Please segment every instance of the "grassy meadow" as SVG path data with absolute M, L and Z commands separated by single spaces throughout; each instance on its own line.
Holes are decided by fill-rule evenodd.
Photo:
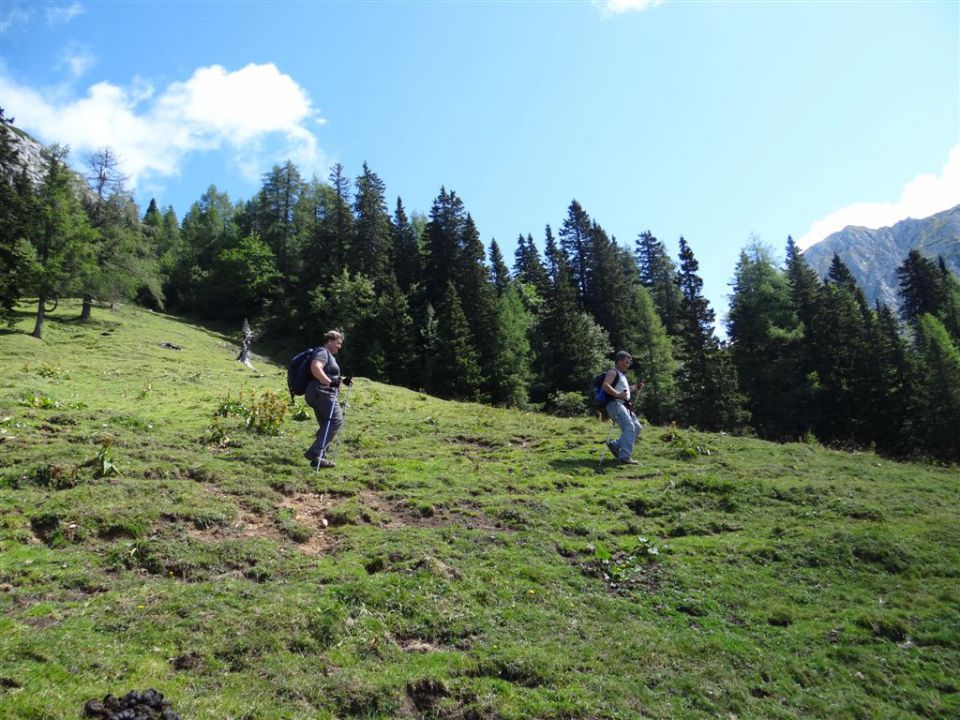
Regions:
M 814 447 L 648 426 L 635 450 L 640 466 L 618 466 L 602 454 L 608 424 L 452 402 L 358 378 L 351 391 L 335 469 L 314 472 L 301 455 L 316 427 L 311 415 L 286 406 L 285 367 L 254 355 L 254 371 L 236 361 L 239 340 L 177 318 L 133 308 L 95 308 L 91 323 L 78 323 L 79 303 L 65 302 L 47 320 L 43 342 L 28 336 L 34 322 L 26 304 L 15 328 L 0 331 L 0 718 L 80 718 L 85 700 L 150 688 L 161 690 L 185 719 L 370 718 L 957 718 L 960 710 L 960 471 Z

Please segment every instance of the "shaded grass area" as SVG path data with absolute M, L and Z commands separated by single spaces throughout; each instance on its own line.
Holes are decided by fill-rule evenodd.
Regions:
M 255 356 L 253 372 L 236 362 L 230 339 L 178 319 L 128 308 L 96 311 L 92 324 L 74 322 L 80 305 L 66 302 L 49 318 L 44 342 L 28 337 L 28 315 L 0 343 L 0 717 L 75 718 L 88 698 L 150 687 L 161 689 L 185 718 L 663 718 L 952 717 L 960 714 L 960 582 L 960 486 L 956 469 L 895 463 L 873 456 L 672 429 L 647 428 L 638 448 L 639 467 L 601 465 L 605 424 L 453 403 L 358 378 L 351 393 L 335 471 L 313 472 L 301 458 L 314 426 L 287 413 L 278 436 L 253 434 L 236 416 L 214 417 L 224 401 L 284 391 L 284 369 Z

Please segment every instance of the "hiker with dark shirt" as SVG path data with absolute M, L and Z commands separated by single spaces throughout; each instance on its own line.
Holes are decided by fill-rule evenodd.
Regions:
M 632 356 L 622 349 L 616 353 L 614 367 L 607 372 L 603 382 L 603 389 L 610 399 L 606 406 L 606 413 L 621 429 L 620 439 L 607 442 L 608 449 L 621 464 L 639 464 L 632 457 L 633 447 L 642 429 L 642 425 L 633 411 L 633 405 L 631 401 L 631 389 L 625 373 L 632 363 Z M 637 390 L 643 385 L 638 383 Z
M 324 335 L 324 345 L 316 349 L 311 357 L 310 368 L 311 379 L 305 391 L 305 401 L 314 411 L 319 427 L 313 444 L 305 451 L 304 455 L 314 467 L 334 467 L 334 463 L 326 457 L 327 450 L 343 423 L 343 415 L 338 399 L 340 384 L 351 385 L 351 377 L 341 378 L 340 368 L 335 358 L 343 343 L 343 336 L 339 331 L 331 330 Z

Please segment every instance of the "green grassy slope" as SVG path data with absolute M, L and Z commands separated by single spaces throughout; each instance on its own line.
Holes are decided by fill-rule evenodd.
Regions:
M 155 687 L 187 718 L 790 718 L 957 717 L 960 713 L 960 473 L 955 469 L 893 463 L 875 456 L 659 428 L 646 429 L 636 452 L 640 467 L 597 466 L 607 425 L 449 402 L 358 378 L 351 392 L 336 470 L 314 473 L 301 457 L 315 425 L 285 416 L 279 437 L 253 433 L 238 416 L 213 417 L 223 402 L 285 392 L 284 369 L 254 357 L 255 372 L 235 362 L 236 341 L 178 319 L 128 308 L 95 311 L 93 323 L 77 324 L 78 306 L 66 303 L 49 319 L 43 343 L 30 337 L 27 309 L 15 331 L 0 335 L 0 718 L 75 718 L 87 699 Z

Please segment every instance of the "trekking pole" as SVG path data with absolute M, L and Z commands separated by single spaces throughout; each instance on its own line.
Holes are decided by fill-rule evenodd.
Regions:
M 344 397 L 342 407 L 341 425 L 334 444 L 331 461 L 335 461 L 335 459 L 338 455 L 341 440 L 345 426 L 346 416 L 347 415 L 346 411 L 349 406 L 348 398 L 350 389 L 352 385 L 347 385 L 343 395 Z
M 321 460 L 325 458 L 327 454 L 326 450 L 327 446 L 327 439 L 333 415 L 333 408 L 331 405 L 331 410 L 327 420 L 321 445 L 321 451 L 316 460 L 315 472 L 319 472 L 321 465 Z M 334 397 L 334 403 L 336 403 L 339 395 L 339 388 L 338 388 Z
M 608 449 L 608 444 L 617 426 L 614 420 L 611 417 L 610 422 L 610 428 L 606 437 L 601 446 L 597 469 L 599 471 L 602 466 L 604 458 L 604 451 Z

